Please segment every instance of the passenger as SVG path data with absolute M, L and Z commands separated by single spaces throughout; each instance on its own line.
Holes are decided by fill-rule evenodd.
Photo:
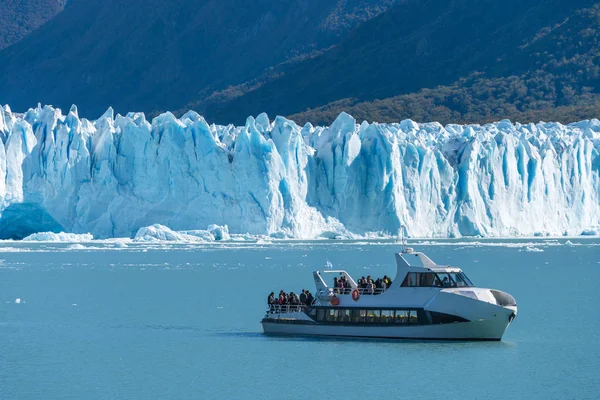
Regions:
M 313 297 L 312 293 L 311 293 L 307 291 L 308 292 L 307 297 L 307 304 L 309 305 L 313 305 L 315 301 L 314 297 Z
M 360 282 L 361 280 L 360 288 L 365 289 L 367 286 L 367 281 L 365 277 L 363 275 L 361 279 Z
M 271 292 L 269 296 L 268 297 L 268 301 L 269 309 L 272 310 L 273 310 L 274 306 L 276 303 L 275 297 L 274 296 L 274 292 Z
M 338 289 L 339 289 L 338 293 L 344 293 L 344 281 L 340 279 L 339 281 L 338 279 Z
M 302 305 L 306 305 L 307 298 L 306 291 L 305 289 L 302 289 L 302 292 L 299 298 L 300 304 Z
M 442 286 L 444 287 L 448 287 L 450 286 L 449 281 L 447 276 L 443 278 L 442 282 Z
M 339 284 L 338 286 L 338 281 L 337 277 L 334 277 L 333 285 L 334 291 L 335 293 L 339 293 L 338 290 Z
M 279 294 L 279 298 L 278 303 L 280 305 L 284 305 L 286 302 L 286 296 L 284 291 L 282 289 Z
M 345 294 L 350 294 L 352 289 L 352 287 L 350 279 L 344 276 L 344 278 L 343 283 L 344 281 Z
M 392 282 L 390 278 L 386 275 L 385 274 L 383 279 L 385 283 L 388 288 L 391 286 Z

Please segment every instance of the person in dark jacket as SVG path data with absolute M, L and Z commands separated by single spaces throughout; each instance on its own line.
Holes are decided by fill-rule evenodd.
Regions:
M 268 297 L 268 302 L 269 308 L 271 311 L 276 303 L 276 301 L 274 296 L 274 292 L 271 292 Z
M 309 306 L 313 304 L 314 300 L 314 298 L 311 293 L 307 290 L 307 296 L 306 305 Z
M 301 294 L 299 298 L 300 300 L 300 304 L 305 305 L 306 305 L 307 298 L 306 294 L 306 290 L 304 289 L 303 289 Z

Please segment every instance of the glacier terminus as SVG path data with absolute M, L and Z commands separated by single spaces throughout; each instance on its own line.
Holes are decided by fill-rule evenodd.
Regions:
M 403 225 L 410 237 L 576 235 L 597 233 L 600 223 L 600 121 L 593 119 L 565 125 L 558 123 L 518 124 L 506 120 L 484 125 L 444 125 L 406 120 L 394 124 L 360 123 L 344 112 L 328 127 L 301 126 L 281 116 L 272 121 L 265 114 L 248 118 L 245 126 L 221 126 L 208 123 L 192 110 L 178 119 L 168 111 L 149 122 L 141 112 L 115 116 L 112 108 L 95 121 L 80 118 L 74 105 L 66 115 L 52 106 L 39 106 L 19 115 L 6 106 L 0 109 L 0 231 L 3 238 L 20 238 L 40 231 L 90 233 L 98 238 L 133 237 L 140 228 L 160 223 L 175 231 L 192 231 L 212 225 L 227 226 L 230 232 L 304 239 L 342 235 L 397 234 Z

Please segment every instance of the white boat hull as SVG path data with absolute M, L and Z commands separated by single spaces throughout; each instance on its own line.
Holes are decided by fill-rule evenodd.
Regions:
M 422 340 L 479 340 L 500 341 L 510 322 L 505 318 L 498 317 L 493 319 L 432 325 L 396 326 L 364 326 L 336 325 L 312 323 L 275 322 L 263 321 L 262 323 L 265 334 L 284 335 L 316 336 L 355 337 L 366 338 L 409 339 Z

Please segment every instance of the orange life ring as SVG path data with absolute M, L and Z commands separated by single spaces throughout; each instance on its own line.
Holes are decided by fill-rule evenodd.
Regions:
M 354 301 L 358 301 L 359 297 L 360 299 L 360 294 L 359 290 L 355 288 L 352 292 L 352 297 Z
M 331 298 L 330 303 L 334 306 L 335 306 L 339 305 L 340 301 L 338 297 L 335 296 Z

